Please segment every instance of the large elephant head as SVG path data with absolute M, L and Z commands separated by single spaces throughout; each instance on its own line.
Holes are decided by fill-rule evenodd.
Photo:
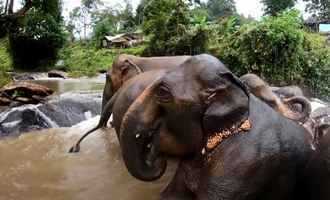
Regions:
M 166 161 L 163 155 L 169 155 L 183 157 L 192 156 L 200 152 L 205 146 L 209 135 L 226 128 L 230 128 L 233 124 L 242 122 L 248 117 L 249 99 L 249 95 L 245 87 L 219 60 L 212 56 L 206 55 L 200 55 L 192 57 L 179 66 L 170 70 L 158 80 L 147 88 L 134 102 L 129 108 L 125 115 L 121 125 L 120 142 L 123 158 L 129 172 L 135 177 L 141 180 L 150 181 L 157 179 L 165 172 L 166 166 Z

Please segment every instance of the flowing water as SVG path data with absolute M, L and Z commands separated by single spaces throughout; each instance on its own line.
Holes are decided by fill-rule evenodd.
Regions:
M 132 177 L 127 171 L 122 160 L 118 142 L 113 129 L 103 130 L 99 131 L 85 140 L 81 147 L 81 152 L 76 154 L 71 154 L 67 153 L 71 145 L 89 128 L 94 126 L 98 120 L 98 116 L 87 121 L 81 123 L 72 128 L 52 129 L 22 135 L 18 138 L 0 140 L 0 200 L 107 200 L 111 199 L 120 200 L 141 200 L 158 199 L 161 191 L 166 185 L 173 174 L 175 167 L 172 162 L 164 177 L 156 182 L 149 183 L 141 182 Z
M 83 133 L 97 124 L 99 116 L 93 117 L 98 113 L 101 106 L 101 97 L 94 96 L 88 92 L 101 94 L 104 84 L 104 79 L 98 78 L 94 79 L 48 79 L 31 81 L 52 88 L 55 92 L 53 99 L 44 105 L 29 105 L 11 109 L 0 114 L 0 137 L 2 128 L 5 128 L 12 132 L 14 130 L 18 131 L 22 130 L 21 126 L 30 126 L 34 127 L 47 119 L 57 124 L 43 127 L 54 127 L 50 129 L 46 129 L 23 134 L 18 137 L 10 137 L 0 138 L 0 200 L 120 200 L 146 200 L 159 199 L 159 195 L 163 188 L 167 185 L 175 170 L 175 165 L 171 162 L 166 173 L 159 181 L 148 183 L 138 181 L 129 174 L 123 163 L 118 142 L 113 129 L 99 130 L 83 142 L 80 153 L 69 155 L 68 150 Z M 70 128 L 57 128 L 61 125 L 79 122 L 79 120 L 86 120 Z M 31 123 L 22 116 L 29 118 L 37 118 L 36 122 Z M 28 111 L 34 115 L 20 115 Z M 25 123 L 18 124 L 17 120 Z M 12 128 L 17 124 L 17 129 Z M 14 133 L 9 136 L 17 136 Z M 11 115 L 12 117 L 5 117 Z
M 88 78 L 74 79 L 67 79 L 49 78 L 34 80 L 33 80 L 29 82 L 40 84 L 48 87 L 54 90 L 57 94 L 61 94 L 66 92 L 79 91 L 99 91 L 103 90 L 105 79 L 101 77 L 100 78 L 86 79 Z

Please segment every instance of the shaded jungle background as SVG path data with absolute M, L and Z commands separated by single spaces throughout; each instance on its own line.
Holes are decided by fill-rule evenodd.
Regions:
M 301 13 L 293 8 L 297 4 L 297 0 L 260 0 L 264 6 L 264 16 L 258 20 L 238 14 L 234 0 L 210 0 L 206 1 L 190 0 L 142 0 L 135 10 L 130 0 L 125 0 L 124 8 L 110 7 L 101 0 L 82 0 L 81 5 L 73 9 L 66 20 L 63 16 L 63 2 L 59 0 L 25 0 L 20 4 L 13 0 L 0 0 L 0 87 L 10 81 L 9 72 L 18 71 L 47 71 L 53 69 L 67 71 L 71 77 L 90 76 L 108 69 L 116 55 L 124 53 L 146 56 L 181 55 L 191 55 L 203 53 L 210 53 L 216 56 L 232 70 L 239 75 L 249 72 L 255 73 L 273 84 L 279 85 L 296 84 L 308 89 L 315 96 L 329 101 L 330 52 L 328 32 L 319 33 L 318 24 L 330 24 L 330 5 L 329 1 L 304 0 L 307 4 L 305 12 L 309 14 L 310 18 L 304 19 Z M 135 33 L 143 36 L 143 41 L 137 45 L 119 46 L 104 45 L 105 39 L 126 33 Z

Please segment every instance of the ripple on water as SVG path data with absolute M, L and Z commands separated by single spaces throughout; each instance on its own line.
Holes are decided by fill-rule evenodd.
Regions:
M 170 164 L 168 172 L 161 180 L 151 183 L 140 182 L 129 175 L 122 161 L 119 146 L 113 129 L 101 130 L 92 135 L 82 144 L 80 153 L 76 154 L 68 154 L 67 152 L 70 147 L 86 130 L 86 124 L 89 123 L 89 128 L 97 123 L 98 119 L 97 117 L 72 128 L 60 129 L 52 129 L 23 135 L 15 139 L 0 140 L 0 199 L 12 200 L 25 200 L 29 199 L 56 200 L 100 200 L 107 199 L 130 200 L 130 199 L 139 200 L 158 199 L 160 191 L 164 188 L 173 174 L 175 168 L 175 164 Z

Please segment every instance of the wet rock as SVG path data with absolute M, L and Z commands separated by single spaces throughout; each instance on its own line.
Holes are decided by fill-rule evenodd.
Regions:
M 98 71 L 98 72 L 103 74 L 107 72 L 107 70 L 103 69 L 99 70 Z
M 57 70 L 52 70 L 48 72 L 48 77 L 51 78 L 61 78 L 65 79 L 67 78 L 67 74 L 65 72 Z
M 14 81 L 21 81 L 36 80 L 44 78 L 48 77 L 47 76 L 47 74 L 42 72 L 29 72 L 19 73 L 15 72 L 11 72 L 9 73 Z
M 16 81 L 32 80 L 35 80 L 35 77 L 33 75 L 26 73 L 22 74 L 17 74 L 13 75 L 13 80 Z
M 70 127 L 80 122 L 100 114 L 101 110 L 101 101 L 102 95 L 99 93 L 87 93 L 83 94 L 79 93 L 65 93 L 57 97 L 54 97 L 43 104 L 31 105 L 25 105 L 8 109 L 0 113 L 0 136 L 16 136 L 21 134 L 21 133 L 48 128 L 66 127 Z
M 27 96 L 37 95 L 42 96 L 48 96 L 52 94 L 54 92 L 51 89 L 42 85 L 37 84 L 23 81 L 18 81 L 20 82 L 14 82 L 6 85 L 2 88 L 0 90 L 1 93 L 4 93 L 10 96 L 11 96 L 15 93 L 17 94 L 21 94 Z
M 0 95 L 0 106 L 6 106 L 10 105 L 11 101 L 10 99 L 6 97 L 1 97 Z
M 23 81 L 19 81 L 21 82 L 14 82 L 7 85 L 0 89 L 0 105 L 9 105 L 13 101 L 19 102 L 25 104 L 37 104 L 43 101 L 45 97 L 50 96 L 53 92 L 53 90 L 52 90 L 47 87 L 41 85 Z

